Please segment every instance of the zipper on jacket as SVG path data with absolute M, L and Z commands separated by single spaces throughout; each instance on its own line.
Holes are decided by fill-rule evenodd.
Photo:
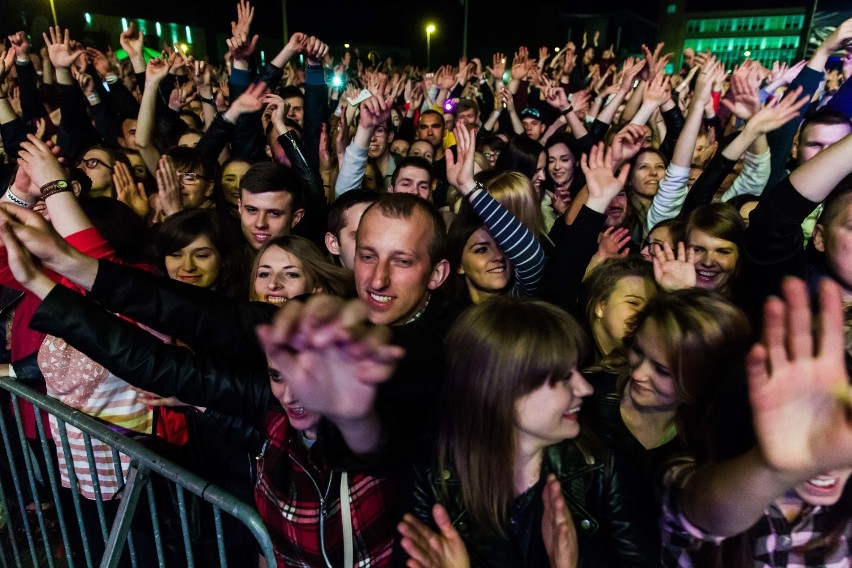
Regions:
M 287 454 L 294 463 L 303 469 L 306 474 L 311 481 L 315 488 L 320 502 L 320 524 L 319 528 L 320 540 L 320 549 L 327 568 L 333 568 L 326 551 L 325 544 L 325 536 L 324 527 L 326 515 L 326 506 L 327 498 L 329 494 L 334 475 L 333 469 L 330 473 L 328 485 L 324 496 L 317 482 L 311 473 L 289 450 Z

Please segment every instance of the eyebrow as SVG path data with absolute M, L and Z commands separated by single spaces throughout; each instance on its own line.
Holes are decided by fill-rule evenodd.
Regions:
M 294 269 L 298 270 L 301 269 L 297 266 L 293 265 L 288 265 L 281 268 L 285 270 L 288 269 Z M 259 265 L 258 268 L 267 268 L 272 269 L 273 267 L 272 266 L 267 264 L 262 264 L 264 265 Z
M 487 245 L 490 243 L 487 241 L 481 241 L 479 242 L 474 243 L 468 248 L 473 248 L 477 246 L 483 245 Z

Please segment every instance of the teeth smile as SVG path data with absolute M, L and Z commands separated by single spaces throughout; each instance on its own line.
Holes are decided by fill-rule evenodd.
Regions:
M 828 479 L 824 479 L 816 478 L 808 481 L 808 483 L 817 487 L 825 488 L 829 488 L 834 486 L 837 482 L 837 478 Z
M 394 298 L 390 296 L 379 295 L 374 293 L 370 293 L 370 297 L 375 301 L 381 303 L 385 303 L 389 302 Z
M 267 302 L 270 303 L 285 303 L 288 299 L 287 297 L 271 296 L 267 296 Z
M 302 407 L 294 407 L 289 409 L 291 413 L 297 416 L 301 416 L 305 414 L 306 410 Z

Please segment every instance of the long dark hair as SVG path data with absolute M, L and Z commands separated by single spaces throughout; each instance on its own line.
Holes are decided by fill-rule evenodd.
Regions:
M 193 209 L 182 211 L 170 216 L 159 225 L 154 241 L 158 259 L 163 269 L 166 256 L 183 248 L 202 235 L 206 236 L 218 253 L 221 260 L 220 275 L 215 287 L 219 291 L 235 299 L 243 299 L 247 296 L 246 280 L 247 264 L 240 236 L 235 231 L 219 213 L 208 209 Z
M 506 534 L 510 506 L 514 498 L 513 468 L 515 444 L 516 400 L 546 383 L 553 384 L 568 377 L 578 367 L 588 350 L 588 340 L 577 321 L 554 305 L 539 301 L 521 301 L 499 296 L 489 299 L 465 311 L 455 322 L 446 339 L 448 370 L 445 382 L 444 415 L 438 441 L 438 471 L 451 466 L 457 474 L 465 507 L 473 523 L 501 534 Z

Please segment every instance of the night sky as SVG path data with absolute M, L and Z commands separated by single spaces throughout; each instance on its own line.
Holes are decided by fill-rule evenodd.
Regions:
M 382 46 L 385 53 L 395 53 L 403 59 L 425 60 L 425 24 L 434 21 L 438 31 L 433 35 L 432 63 L 451 63 L 462 50 L 463 8 L 459 0 L 431 0 L 427 2 L 401 2 L 397 0 L 288 0 L 289 29 L 317 35 L 339 51 L 344 43 L 372 48 Z M 650 21 L 656 21 L 663 0 L 593 0 L 594 9 L 582 9 L 583 3 L 549 0 L 470 0 L 469 52 L 481 56 L 497 50 L 509 51 L 522 43 L 532 47 L 562 45 L 566 38 L 565 28 L 560 23 L 559 13 L 569 13 L 568 6 L 576 6 L 574 13 L 602 12 L 629 9 Z M 61 23 L 82 22 L 81 13 L 88 12 L 201 25 L 225 33 L 236 13 L 234 0 L 168 0 L 55 0 Z M 687 0 L 688 11 L 780 7 L 810 7 L 813 0 L 715 0 L 711 1 Z M 253 30 L 265 37 L 280 37 L 282 28 L 280 0 L 261 0 L 254 3 L 258 9 Z M 48 0 L 4 0 L 3 28 L 20 27 L 16 15 L 24 11 L 31 18 L 36 11 L 48 14 Z M 820 7 L 833 3 L 846 4 L 835 0 L 821 0 Z

